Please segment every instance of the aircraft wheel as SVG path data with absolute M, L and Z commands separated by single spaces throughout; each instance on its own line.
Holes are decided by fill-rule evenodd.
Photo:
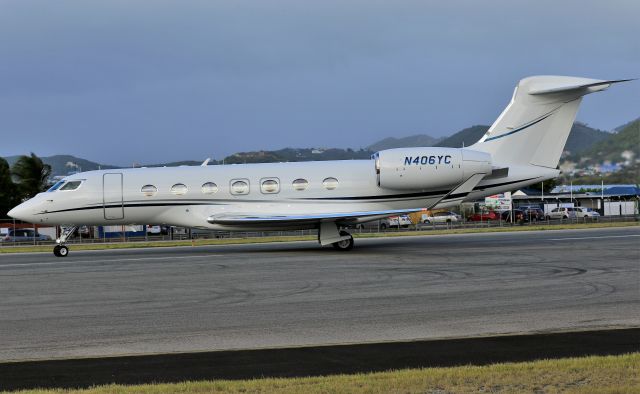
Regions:
M 67 256 L 69 251 L 67 247 L 63 245 L 56 245 L 54 248 L 53 252 L 55 256 L 60 257 L 65 257 Z
M 348 232 L 344 231 L 340 231 L 340 235 L 343 236 L 349 236 L 349 238 L 345 240 L 334 243 L 331 245 L 335 248 L 334 249 L 342 251 L 347 251 L 352 249 L 354 245 L 354 241 L 353 238 Z

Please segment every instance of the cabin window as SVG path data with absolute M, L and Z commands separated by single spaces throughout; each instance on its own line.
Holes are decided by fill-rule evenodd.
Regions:
M 214 194 L 218 192 L 218 187 L 215 183 L 211 182 L 207 182 L 202 185 L 201 190 L 203 194 Z
M 152 196 L 156 194 L 158 190 L 154 185 L 146 185 L 141 188 L 141 193 L 148 197 Z
M 308 188 L 309 182 L 305 179 L 295 179 L 292 183 L 293 189 L 298 191 L 302 191 Z
M 82 182 L 83 181 L 69 181 L 61 187 L 60 188 L 59 190 L 68 191 L 70 191 L 75 190 L 79 188 Z
M 272 194 L 279 193 L 280 189 L 280 187 L 279 182 L 277 178 L 270 178 L 268 179 L 263 179 L 261 182 L 261 192 L 265 194 Z
M 56 183 L 51 187 L 46 191 L 48 192 L 52 192 L 56 190 L 66 182 L 64 181 L 59 181 Z
M 332 177 L 328 177 L 323 180 L 323 186 L 328 190 L 333 190 L 337 188 L 338 186 L 338 181 L 337 179 Z
M 181 183 L 179 183 L 173 185 L 170 190 L 172 194 L 177 195 L 182 195 L 186 194 L 188 190 L 187 186 Z
M 238 195 L 245 195 L 249 193 L 249 184 L 248 180 L 232 180 L 231 182 L 231 186 L 230 190 L 231 194 Z

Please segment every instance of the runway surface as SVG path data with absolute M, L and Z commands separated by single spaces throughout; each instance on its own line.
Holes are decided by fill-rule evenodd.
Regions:
M 313 242 L 99 251 L 72 251 L 66 260 L 45 254 L 0 255 L 0 361 L 72 357 L 201 351 L 459 337 L 504 333 L 524 333 L 640 326 L 640 227 L 627 228 L 477 234 L 368 239 L 356 239 L 356 249 L 347 253 L 319 247 Z

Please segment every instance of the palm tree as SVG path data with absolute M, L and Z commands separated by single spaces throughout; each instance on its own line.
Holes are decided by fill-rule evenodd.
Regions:
M 47 189 L 48 185 L 48 181 L 51 171 L 51 167 L 43 162 L 40 158 L 33 153 L 29 156 L 21 156 L 12 167 L 12 176 L 16 179 L 21 199 L 30 198 Z
M 17 204 L 19 200 L 16 196 L 16 186 L 12 180 L 9 165 L 5 159 L 0 157 L 0 219 L 7 218 L 7 212 Z

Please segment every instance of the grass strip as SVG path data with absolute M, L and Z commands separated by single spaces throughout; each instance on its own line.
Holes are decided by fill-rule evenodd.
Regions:
M 515 363 L 507 363 L 484 366 L 468 366 L 441 368 L 411 369 L 374 373 L 298 378 L 269 378 L 233 381 L 227 380 L 186 382 L 171 384 L 151 384 L 127 386 L 117 385 L 100 386 L 83 390 L 29 390 L 20 393 L 81 393 L 90 394 L 117 393 L 121 394 L 142 393 L 146 394 L 165 393 L 337 393 L 475 393 L 479 392 L 502 393 L 595 393 L 640 393 L 640 352 L 617 356 L 597 356 Z
M 478 228 L 450 229 L 392 231 L 377 233 L 358 233 L 356 229 L 352 235 L 356 238 L 368 238 L 414 236 L 463 234 L 497 232 L 537 231 L 544 230 L 580 229 L 591 228 L 626 227 L 640 226 L 640 222 L 597 222 L 595 223 L 580 223 L 556 225 L 531 225 Z M 263 243 L 301 241 L 314 241 L 318 238 L 312 234 L 305 236 L 274 236 L 237 238 L 203 239 L 173 241 L 125 242 L 104 243 L 68 244 L 73 250 L 96 250 L 165 247 L 194 246 Z M 0 253 L 18 253 L 51 252 L 54 245 L 43 245 L 41 246 L 15 246 L 0 247 Z

